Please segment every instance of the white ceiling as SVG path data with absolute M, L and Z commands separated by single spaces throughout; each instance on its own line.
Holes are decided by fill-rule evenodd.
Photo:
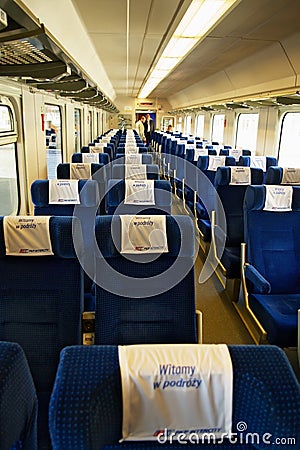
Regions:
M 122 0 L 71 0 L 88 34 L 112 84 L 117 96 L 129 96 L 136 97 L 150 68 L 157 59 L 187 8 L 192 0 Z M 241 0 L 237 7 L 222 21 L 154 91 L 151 96 L 167 98 L 195 83 L 277 42 L 281 41 L 300 30 L 300 0 Z M 129 15 L 127 15 L 127 5 L 129 5 Z M 127 22 L 129 27 L 127 36 Z

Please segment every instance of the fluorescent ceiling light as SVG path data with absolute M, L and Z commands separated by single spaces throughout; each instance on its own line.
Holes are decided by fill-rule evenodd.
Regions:
M 199 41 L 205 37 L 212 28 L 216 26 L 223 17 L 227 13 L 242 0 L 193 0 L 190 6 L 186 12 L 171 38 L 157 63 L 150 74 L 137 98 L 146 98 L 159 83 L 164 78 L 175 68 L 196 45 Z

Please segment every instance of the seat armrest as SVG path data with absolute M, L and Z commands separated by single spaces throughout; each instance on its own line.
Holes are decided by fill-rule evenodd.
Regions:
M 254 287 L 256 293 L 265 294 L 269 294 L 271 291 L 271 286 L 269 282 L 265 279 L 255 267 L 249 264 L 248 263 L 245 267 L 245 275 L 246 279 L 250 281 L 254 286 Z

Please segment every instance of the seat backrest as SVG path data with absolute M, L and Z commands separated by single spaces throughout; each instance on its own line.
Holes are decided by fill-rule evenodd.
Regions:
M 217 170 L 215 180 L 215 187 L 223 206 L 226 218 L 227 231 L 226 246 L 232 247 L 239 246 L 243 240 L 244 234 L 243 232 L 244 228 L 243 206 L 245 193 L 248 185 L 244 184 L 231 184 L 231 167 L 219 167 Z M 262 169 L 250 168 L 250 180 L 249 184 L 260 185 L 263 183 L 263 173 Z
M 266 186 L 249 186 L 245 194 L 244 211 L 244 228 L 247 253 L 247 261 L 251 264 L 267 279 L 271 286 L 271 294 L 289 293 L 293 294 L 300 293 L 299 272 L 300 274 L 300 262 L 299 258 L 300 246 L 299 230 L 300 224 L 300 187 L 293 186 L 293 192 L 292 211 L 282 212 L 268 211 L 264 210 L 266 195 Z
M 273 163 L 270 167 L 269 165 L 266 175 L 265 184 L 275 185 L 280 184 L 293 184 L 297 185 L 300 184 L 300 176 L 299 169 L 292 168 L 284 169 L 283 167 L 279 167 L 274 164 Z M 292 179 L 292 182 L 289 181 L 284 179 L 284 173 L 286 169 L 289 173 L 294 172 Z
M 119 442 L 122 437 L 122 389 L 117 346 L 72 346 L 62 351 L 56 380 L 50 403 L 50 419 L 49 423 L 53 449 L 74 450 L 80 444 L 81 449 L 98 450 L 102 448 L 118 449 L 123 447 L 139 450 L 143 448 L 162 448 L 158 440 L 147 443 L 138 441 L 126 443 Z M 275 442 L 285 436 L 293 437 L 297 443 L 299 436 L 299 415 L 300 401 L 299 386 L 284 352 L 276 346 L 228 346 L 232 363 L 233 377 L 233 399 L 232 430 L 234 439 L 239 439 L 238 450 L 260 449 L 266 449 L 266 442 Z M 184 448 L 191 450 L 198 448 L 206 450 L 213 448 L 228 450 L 237 446 L 225 439 L 213 445 L 200 439 L 191 441 L 187 439 L 184 443 Z M 182 445 L 176 442 L 167 440 L 163 447 L 180 449 Z M 242 432 L 240 428 L 241 418 L 248 428 Z
M 121 231 L 121 223 L 120 216 L 97 216 L 95 232 L 100 253 L 96 257 L 96 308 L 95 343 L 101 344 L 160 343 L 170 343 L 196 342 L 194 270 L 193 266 L 194 256 L 194 224 L 189 216 L 166 216 L 166 230 L 168 245 L 168 252 L 160 254 L 138 254 L 131 258 L 120 253 Z
M 118 214 L 136 214 L 140 213 L 147 214 L 171 214 L 172 201 L 171 186 L 170 182 L 166 180 L 154 180 L 154 187 L 155 205 L 146 206 L 130 204 L 124 204 L 125 194 L 125 180 L 118 180 L 112 179 L 108 181 L 107 206 L 107 213 L 110 215 L 114 214 L 118 207 Z
M 110 161 L 110 157 L 109 153 L 96 153 L 97 156 L 98 154 L 98 160 L 99 164 L 108 164 Z M 73 153 L 72 155 L 71 162 L 74 163 L 82 163 L 83 156 L 82 153 Z
M 27 361 L 24 352 L 18 343 L 6 342 L 0 341 L 0 348 L 0 421 L 1 425 L 0 444 L 0 449 L 12 449 L 37 450 L 37 400 L 35 388 Z
M 277 160 L 275 157 L 263 156 L 264 157 L 259 157 L 262 163 L 265 158 L 264 166 L 265 164 L 264 177 L 264 183 L 269 184 L 281 184 L 279 183 L 268 182 L 267 179 L 268 174 L 267 176 L 268 171 L 271 166 L 276 166 L 278 165 Z M 254 156 L 253 157 L 249 156 L 244 156 L 244 155 L 240 157 L 238 163 L 237 161 L 237 165 L 242 166 L 255 167 L 260 167 L 258 166 L 256 161 L 256 165 L 254 166 L 254 161 L 258 158 Z
M 83 309 L 83 273 L 74 249 L 72 227 L 76 225 L 76 231 L 79 226 L 79 221 L 70 217 L 50 217 L 49 230 L 52 248 L 54 255 L 48 256 L 12 256 L 6 255 L 6 251 L 3 221 L 1 216 L 0 221 L 0 340 L 18 342 L 22 347 L 26 355 L 34 381 L 39 401 L 39 438 L 40 444 L 49 439 L 47 422 L 48 404 L 58 363 L 60 350 L 67 345 L 81 344 L 81 316 Z M 76 237 L 80 246 L 81 235 L 76 232 Z
M 214 182 L 216 171 L 211 170 L 207 170 L 209 169 L 210 156 L 199 156 L 197 163 L 197 167 L 208 177 L 210 181 L 214 184 Z M 235 158 L 233 157 L 226 156 L 225 159 L 225 166 L 235 166 L 236 164 Z
M 99 193 L 101 201 L 100 203 L 99 212 L 101 214 L 105 214 L 105 202 L 104 198 L 106 193 L 106 184 L 107 180 L 106 173 L 106 165 L 103 164 L 91 163 L 91 169 L 92 179 L 96 180 L 98 184 Z M 70 163 L 62 163 L 57 165 L 57 179 L 70 179 Z
M 49 204 L 49 180 L 35 180 L 31 186 L 31 196 L 34 207 L 34 215 L 45 215 L 68 216 L 73 216 L 74 204 L 68 204 L 64 203 L 60 204 Z M 80 204 L 81 207 L 88 208 L 98 208 L 99 202 L 98 183 L 94 180 L 79 180 L 78 185 Z
M 125 164 L 114 164 L 112 168 L 112 178 L 115 179 L 124 179 L 125 177 Z M 158 165 L 152 164 L 148 165 L 146 165 L 146 167 L 147 179 L 151 179 L 158 180 L 159 178 L 159 170 Z

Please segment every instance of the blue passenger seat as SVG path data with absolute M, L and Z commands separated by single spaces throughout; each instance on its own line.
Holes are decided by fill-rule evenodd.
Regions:
M 265 333 L 269 343 L 284 347 L 297 346 L 297 317 L 300 306 L 300 261 L 299 257 L 300 251 L 300 186 L 272 186 L 272 191 L 277 192 L 279 197 L 284 196 L 283 191 L 286 187 L 292 190 L 292 201 L 291 210 L 274 210 L 266 210 L 266 189 L 270 186 L 249 186 L 246 192 L 244 208 L 244 218 L 246 253 L 243 263 L 243 274 L 245 281 L 244 301 L 245 305 L 249 302 L 249 307 L 262 326 L 261 335 Z
M 226 236 L 225 247 L 221 259 L 221 263 L 223 267 L 226 278 L 231 279 L 240 278 L 240 262 L 241 244 L 244 238 L 244 227 L 243 204 L 246 190 L 249 184 L 260 185 L 263 183 L 263 173 L 262 169 L 250 168 L 249 180 L 248 184 L 232 184 L 231 179 L 232 167 L 219 167 L 216 172 L 215 183 L 216 191 L 220 199 L 225 213 L 226 221 Z M 218 225 L 217 223 L 212 231 L 216 240 L 218 232 Z
M 104 201 L 106 190 L 107 181 L 106 176 L 106 169 L 104 164 L 90 163 L 91 167 L 91 178 L 97 181 L 99 190 L 99 193 L 101 200 L 99 208 L 99 214 L 105 214 L 105 201 Z M 57 165 L 57 179 L 70 179 L 70 175 L 71 167 L 70 163 L 62 163 Z
M 126 180 L 119 180 L 112 179 L 108 181 L 107 206 L 107 215 L 113 215 L 117 208 L 117 214 L 136 214 L 140 213 L 147 214 L 171 214 L 172 200 L 171 185 L 169 181 L 163 180 L 154 180 L 154 189 L 155 205 L 124 204 L 125 194 L 125 190 Z
M 33 256 L 14 256 L 6 255 L 6 243 L 4 234 L 3 217 L 0 218 L 0 340 L 19 343 L 25 352 L 36 388 L 39 405 L 38 421 L 39 449 L 48 449 L 50 440 L 48 432 L 48 406 L 58 363 L 60 350 L 67 345 L 81 344 L 81 316 L 83 309 L 83 273 L 75 252 L 73 241 L 73 231 L 79 250 L 82 246 L 82 240 L 79 221 L 70 217 L 53 217 L 49 220 L 49 231 L 53 255 Z M 21 244 L 28 247 L 27 241 Z M 30 220 L 30 216 L 26 216 L 26 221 Z M 20 253 L 25 254 L 21 247 Z
M 96 273 L 97 277 L 96 294 L 95 343 L 112 345 L 121 344 L 144 343 L 190 343 L 197 342 L 195 295 L 194 278 L 194 228 L 192 219 L 187 216 L 166 216 L 166 232 L 169 252 L 158 254 L 135 254 L 133 260 L 130 255 L 120 253 L 121 237 L 121 223 L 120 216 L 114 216 L 97 216 L 96 221 L 96 238 L 99 249 L 99 253 L 96 258 Z
M 194 439 L 179 442 L 174 440 L 162 444 L 157 441 L 130 441 L 120 442 L 122 435 L 123 406 L 120 370 L 117 346 L 112 346 L 69 347 L 62 351 L 58 371 L 50 405 L 50 428 L 53 450 L 73 450 L 77 449 L 106 450 L 124 449 L 129 450 L 145 450 L 165 448 L 171 450 L 192 449 L 215 450 L 264 450 L 272 446 L 272 442 L 281 442 L 282 437 L 290 437 L 299 443 L 300 435 L 300 402 L 299 385 L 284 352 L 276 346 L 228 346 L 233 368 L 233 394 L 232 435 L 230 440 L 225 437 L 212 442 L 212 435 L 209 430 L 210 439 L 196 441 L 196 433 L 193 434 Z M 275 447 L 281 450 L 287 449 L 286 444 L 279 444 Z M 193 410 L 186 413 L 193 414 Z

